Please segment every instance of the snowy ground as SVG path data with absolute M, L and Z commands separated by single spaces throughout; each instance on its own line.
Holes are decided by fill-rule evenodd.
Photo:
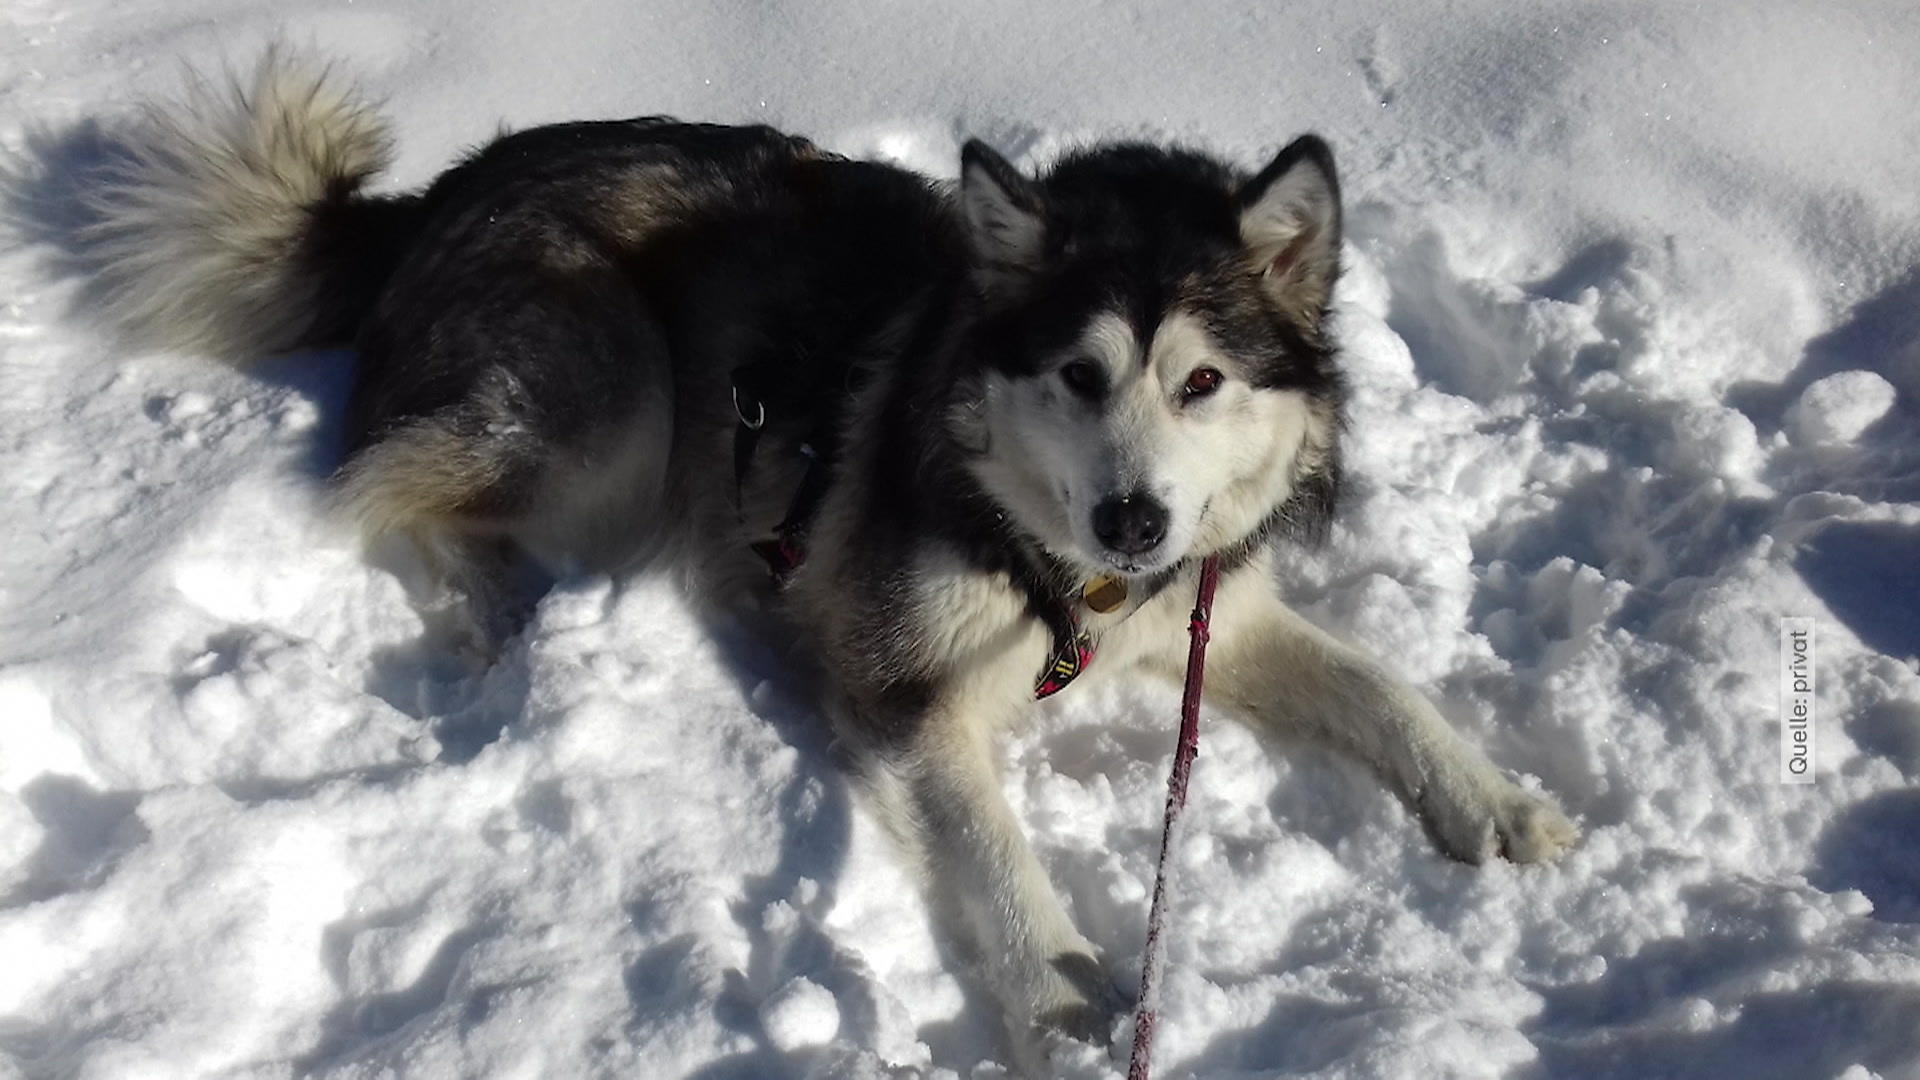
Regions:
M 1584 823 L 1584 844 L 1552 869 L 1468 868 L 1440 859 L 1405 812 L 1359 771 L 1316 751 L 1275 757 L 1234 725 L 1207 723 L 1164 1003 L 1159 1076 L 1920 1078 L 1920 270 L 1919 10 L 1909 4 L 1313 3 L 967 3 L 944 13 L 892 4 L 527 3 L 10 0 L 0 10 L 0 125 L 10 219 L 28 241 L 0 247 L 0 1077 L 786 1077 L 1002 1075 L 990 1006 L 930 939 L 920 905 L 829 765 L 815 718 L 775 649 L 738 627 L 701 627 L 667 586 L 643 580 L 564 582 L 509 657 L 480 680 L 426 650 L 400 584 L 318 514 L 352 358 L 299 356 L 243 376 L 182 355 L 125 355 L 91 330 L 73 195 L 111 147 L 110 121 L 177 80 L 176 61 L 248 55 L 276 33 L 320 45 L 387 99 L 404 143 L 393 183 L 416 185 L 498 124 L 652 112 L 777 124 L 948 176 L 969 133 L 1033 162 L 1080 138 L 1118 134 L 1190 139 L 1251 162 L 1300 129 L 1329 135 L 1343 159 L 1353 241 L 1340 318 L 1355 383 L 1353 498 L 1327 551 L 1291 560 L 1287 587 L 1311 616 L 1389 658 L 1503 763 L 1539 778 Z M 1117 685 L 1066 694 L 1008 746 L 1006 785 L 1083 927 L 1131 984 L 1139 957 L 1175 702 L 1160 689 Z M 1776 782 L 1778 617 L 1818 620 L 1818 782 Z M 1060 1070 L 1092 1078 L 1118 1067 L 1089 1047 Z

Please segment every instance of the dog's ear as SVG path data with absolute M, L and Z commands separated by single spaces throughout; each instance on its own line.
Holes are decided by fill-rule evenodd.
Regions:
M 979 279 L 992 290 L 1021 279 L 1039 265 L 1045 241 L 1045 213 L 1040 189 L 995 151 L 978 139 L 969 141 L 962 150 L 960 200 L 973 247 Z
M 1316 135 L 1305 135 L 1292 142 L 1238 192 L 1240 236 L 1266 288 L 1283 309 L 1309 325 L 1317 324 L 1327 305 L 1339 270 L 1342 216 L 1337 175 L 1330 147 Z

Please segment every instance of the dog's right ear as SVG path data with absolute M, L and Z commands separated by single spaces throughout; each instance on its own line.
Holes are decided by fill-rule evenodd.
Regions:
M 991 291 L 1005 287 L 1035 270 L 1041 259 L 1045 237 L 1044 203 L 1038 187 L 989 146 L 977 139 L 968 141 L 962 151 L 960 200 L 975 256 L 978 278 Z

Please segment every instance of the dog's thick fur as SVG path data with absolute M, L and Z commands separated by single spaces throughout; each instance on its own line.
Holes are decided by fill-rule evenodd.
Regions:
M 1087 679 L 1136 670 L 1179 678 L 1198 562 L 1223 559 L 1206 690 L 1211 704 L 1264 730 L 1308 733 L 1372 766 L 1457 859 L 1545 860 L 1572 842 L 1573 829 L 1552 805 L 1511 783 L 1410 688 L 1289 610 L 1276 593 L 1270 547 L 1323 529 L 1338 489 L 1342 388 L 1326 317 L 1341 248 L 1339 190 L 1327 145 L 1305 136 L 1251 177 L 1196 153 L 1128 143 L 1073 152 L 1035 180 L 973 142 L 954 191 L 889 165 L 845 160 L 767 128 L 690 125 L 659 119 L 557 125 L 500 137 L 416 195 L 376 198 L 360 192 L 387 152 L 383 126 L 334 81 L 273 54 L 252 77 L 152 114 L 119 179 L 96 199 L 111 314 L 148 339 L 238 358 L 317 341 L 353 341 L 362 357 L 337 498 L 370 531 L 416 538 L 483 652 L 512 632 L 509 566 L 526 553 L 559 568 L 670 560 L 716 603 L 766 585 L 748 546 L 781 519 L 813 453 L 830 472 L 797 573 L 775 602 L 825 668 L 836 733 L 875 811 L 923 868 L 938 909 L 999 994 L 1016 1032 L 1050 1028 L 1102 1039 L 1116 1002 L 1096 949 L 1075 929 L 1029 848 L 997 782 L 990 736 L 1025 710 L 1063 622 L 1084 626 L 1099 642 Z M 1082 586 L 1101 575 L 1125 579 L 1131 594 L 1118 611 L 1097 615 L 1081 599 Z M 742 412 L 766 417 L 741 482 L 733 472 Z M 754 372 L 763 389 L 737 402 L 740 372 Z

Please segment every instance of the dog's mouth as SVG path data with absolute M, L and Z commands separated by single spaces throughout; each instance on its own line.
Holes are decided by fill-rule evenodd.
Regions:
M 1099 557 L 1104 569 L 1130 577 L 1146 575 L 1162 569 L 1172 561 L 1156 557 L 1145 559 L 1127 556 L 1112 551 L 1103 551 Z
M 1147 552 L 1132 554 L 1116 551 L 1078 537 L 1063 537 L 1060 545 L 1043 544 L 1054 556 L 1086 576 L 1114 576 L 1129 578 L 1148 576 L 1163 570 L 1177 562 L 1178 558 L 1173 548 L 1164 546 Z
M 1164 544 L 1146 552 L 1130 554 L 1100 547 L 1084 553 L 1093 555 L 1089 562 L 1102 574 L 1115 574 L 1130 578 L 1149 576 L 1163 571 L 1179 562 L 1186 556 L 1188 544 L 1184 542 L 1176 544 Z

